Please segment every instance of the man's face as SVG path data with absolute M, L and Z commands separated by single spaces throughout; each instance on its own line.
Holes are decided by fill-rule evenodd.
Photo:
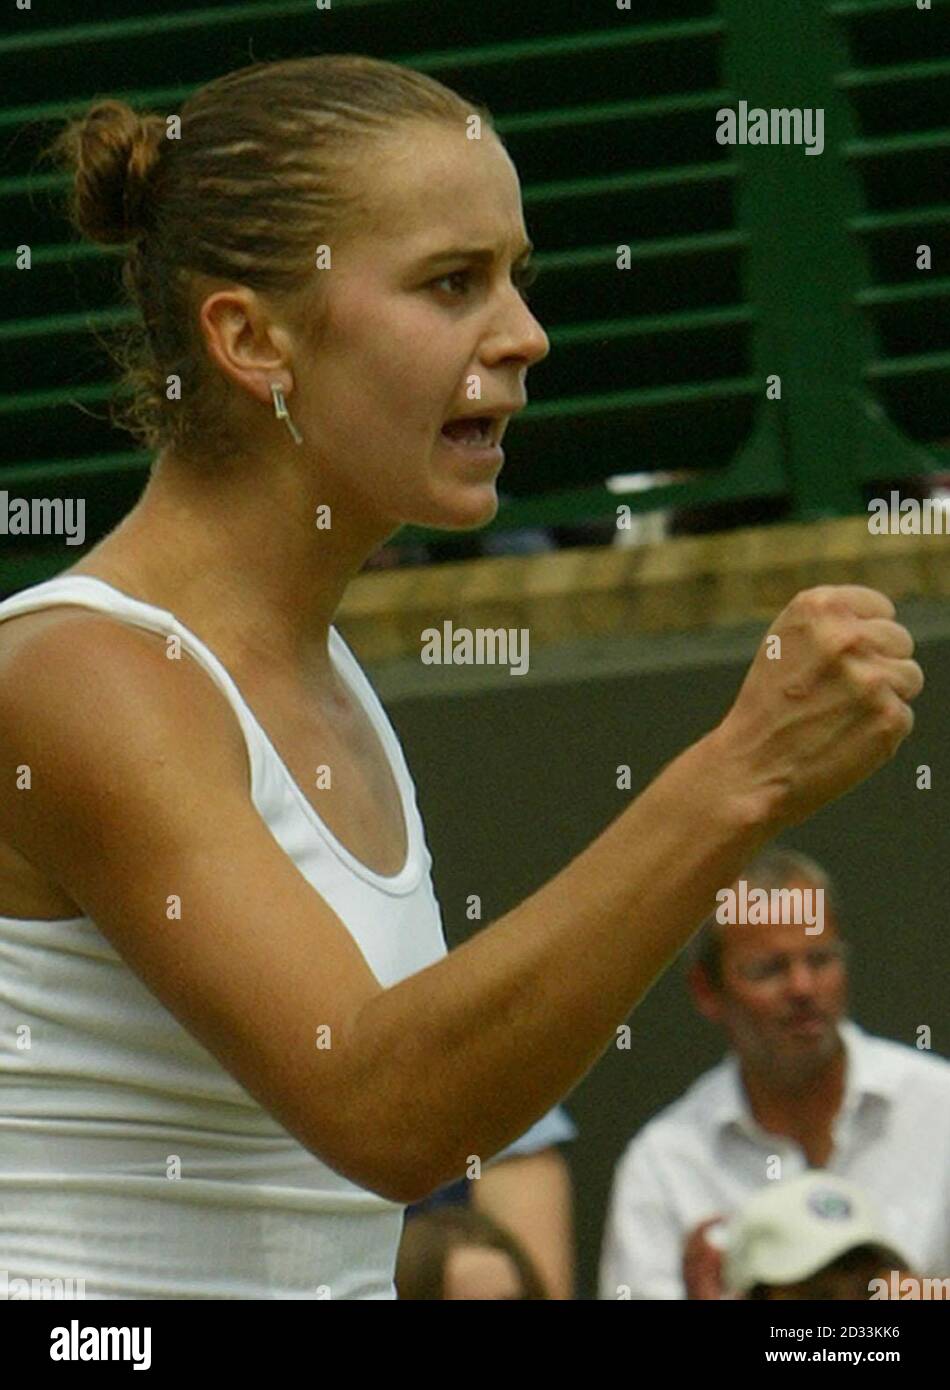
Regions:
M 319 347 L 311 353 L 295 342 L 295 395 L 292 412 L 335 496 L 351 497 L 359 514 L 391 521 L 462 530 L 485 525 L 498 512 L 496 481 L 500 465 L 459 454 L 440 432 L 447 419 L 503 408 L 510 412 L 524 404 L 526 369 L 547 355 L 550 342 L 513 282 L 527 242 L 517 173 L 501 143 L 483 126 L 481 140 L 467 140 L 465 129 L 415 121 L 398 127 L 354 174 L 365 211 L 355 231 L 331 247 L 332 267 L 315 273 L 326 276 L 327 305 Z M 486 265 L 451 251 L 455 248 L 488 248 L 495 257 Z M 481 380 L 481 400 L 469 396 L 469 377 Z
M 722 989 L 708 992 L 705 1013 L 723 1026 L 739 1055 L 786 1074 L 809 1070 L 833 1056 L 839 1045 L 837 1027 L 846 1007 L 847 979 L 840 938 L 833 915 L 827 910 L 821 935 L 807 935 L 803 924 L 729 925 L 721 928 Z M 812 886 L 798 880 L 786 886 L 806 889 Z

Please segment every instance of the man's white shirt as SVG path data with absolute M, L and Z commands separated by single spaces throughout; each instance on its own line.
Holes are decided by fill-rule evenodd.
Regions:
M 802 1148 L 792 1140 L 763 1130 L 753 1118 L 741 1081 L 737 1056 L 730 1054 L 646 1125 L 627 1147 L 616 1167 L 608 1208 L 600 1268 L 599 1294 L 602 1299 L 685 1299 L 681 1257 L 685 1240 L 699 1222 L 716 1215 L 731 1216 L 752 1193 L 769 1181 L 778 1156 L 782 1179 L 800 1175 L 810 1167 Z M 844 1097 L 833 1128 L 833 1150 L 825 1168 L 859 1185 L 875 1204 L 886 1229 L 917 1275 L 950 1277 L 950 1062 L 940 1056 L 869 1035 L 849 1020 L 838 1026 L 847 1054 Z

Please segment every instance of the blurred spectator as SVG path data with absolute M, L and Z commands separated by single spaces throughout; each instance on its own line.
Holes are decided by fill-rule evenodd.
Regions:
M 850 1178 L 877 1202 L 892 1241 L 927 1275 L 950 1274 L 950 1063 L 926 1052 L 870 1036 L 845 1018 L 847 976 L 832 885 L 819 865 L 792 851 L 773 849 L 758 857 L 743 873 L 747 891 L 769 889 L 769 919 L 761 924 L 720 925 L 709 918 L 688 952 L 690 987 L 698 1010 L 726 1033 L 734 1050 L 675 1102 L 651 1120 L 629 1145 L 616 1168 L 607 1219 L 600 1271 L 600 1296 L 613 1299 L 622 1285 L 639 1299 L 720 1298 L 720 1256 L 704 1230 L 711 1220 L 731 1214 L 770 1179 L 794 1177 L 812 1166 Z M 823 927 L 812 934 L 771 907 L 781 889 L 824 892 Z
M 533 1261 L 546 1291 L 545 1296 L 558 1300 L 573 1299 L 575 1260 L 571 1177 L 567 1162 L 556 1146 L 577 1137 L 577 1130 L 563 1106 L 554 1108 L 518 1140 L 483 1165 L 480 1178 L 453 1183 L 406 1209 L 406 1226 L 423 1214 L 443 1209 L 470 1209 L 494 1221 L 514 1238 Z
M 894 1249 L 872 1205 L 858 1188 L 826 1173 L 810 1173 L 798 1178 L 770 1183 L 747 1202 L 730 1225 L 724 1260 L 724 1285 L 734 1297 L 749 1299 L 868 1300 L 873 1292 L 871 1281 L 882 1278 L 889 1283 L 891 1271 L 907 1275 L 907 1259 Z
M 417 1216 L 406 1224 L 397 1260 L 395 1279 L 398 1297 L 403 1300 L 545 1300 L 546 1294 L 533 1264 L 516 1240 L 489 1218 L 464 1207 L 449 1207 Z

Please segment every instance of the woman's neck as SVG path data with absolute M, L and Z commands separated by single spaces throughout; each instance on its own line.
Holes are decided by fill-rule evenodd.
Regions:
M 290 668 L 309 681 L 333 673 L 328 654 L 329 630 L 348 584 L 386 537 L 365 532 L 359 540 L 346 530 L 340 506 L 330 508 L 331 526 L 321 530 L 316 524 L 317 500 L 300 497 L 300 484 L 290 475 L 273 477 L 268 488 L 253 485 L 246 475 L 208 480 L 196 469 L 183 467 L 163 456 L 156 464 L 144 494 L 123 522 L 75 565 L 71 572 L 93 574 L 135 597 L 169 610 L 227 660 Z

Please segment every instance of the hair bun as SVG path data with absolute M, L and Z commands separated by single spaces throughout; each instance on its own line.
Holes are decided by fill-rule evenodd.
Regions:
M 155 114 L 140 115 L 124 102 L 109 99 L 96 102 L 84 115 L 72 121 L 58 136 L 49 151 L 74 174 L 72 219 L 81 233 L 97 243 L 112 244 L 134 241 L 148 230 L 150 215 L 149 186 L 165 132 L 165 122 Z

